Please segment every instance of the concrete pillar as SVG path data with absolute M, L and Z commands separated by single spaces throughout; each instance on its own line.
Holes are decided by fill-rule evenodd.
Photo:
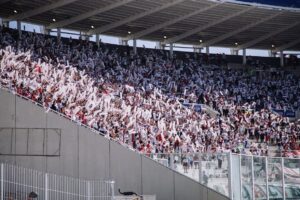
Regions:
M 20 39 L 22 35 L 21 21 L 17 21 L 17 28 L 19 36 Z
M 282 49 L 280 52 L 280 66 L 283 67 L 284 67 L 284 55 Z
M 133 50 L 134 54 L 137 54 L 137 43 L 136 39 L 133 39 Z
M 247 49 L 243 49 L 243 65 L 246 65 L 247 63 L 246 50 Z
M 173 43 L 170 43 L 170 57 L 172 60 L 173 56 Z
M 269 50 L 268 53 L 269 53 L 269 57 L 275 57 L 276 56 L 276 52 L 275 52 L 271 50 Z
M 45 26 L 40 26 L 40 32 L 45 35 L 50 35 L 50 31 L 52 30 L 46 28 Z
M 202 49 L 202 47 L 198 45 L 194 45 L 193 48 L 194 53 L 201 53 Z
M 88 41 L 90 40 L 90 37 L 86 32 L 83 36 L 83 40 Z
M 193 47 L 193 51 L 194 53 L 198 53 L 198 48 L 194 46 Z
M 233 48 L 230 49 L 231 55 L 238 55 L 238 50 L 237 50 Z
M 124 40 L 123 38 L 119 38 L 119 44 L 124 46 L 128 46 L 128 40 Z
M 160 42 L 156 42 L 156 49 L 162 49 L 162 43 Z
M 45 35 L 50 35 L 51 29 L 45 29 L 44 32 Z
M 57 40 L 60 41 L 61 41 L 61 28 L 57 28 Z
M 4 27 L 9 28 L 9 21 L 2 19 L 3 28 Z
M 3 20 L 4 19 L 0 18 L 0 26 L 4 27 L 3 26 Z
M 98 34 L 96 34 L 96 43 L 99 48 L 100 45 L 100 35 Z
M 5 21 L 4 24 L 5 27 L 9 28 L 9 25 L 10 21 Z
M 206 46 L 206 54 L 210 54 L 209 47 L 210 46 Z

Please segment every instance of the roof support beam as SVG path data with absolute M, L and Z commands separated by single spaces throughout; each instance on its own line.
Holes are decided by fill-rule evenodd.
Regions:
M 214 8 L 220 5 L 218 2 L 217 4 L 213 4 L 195 11 L 185 15 L 179 17 L 172 20 L 167 21 L 161 24 L 156 25 L 150 28 L 143 30 L 132 35 L 127 38 L 129 40 L 136 38 L 140 38 L 151 33 L 169 26 L 181 21 L 182 21 L 196 15 Z
M 232 14 L 223 18 L 219 19 L 207 24 L 208 25 L 201 26 L 197 28 L 191 30 L 179 35 L 169 39 L 164 42 L 165 44 L 170 43 L 174 43 L 183 39 L 189 36 L 193 35 L 202 31 L 209 28 L 226 21 L 231 19 L 240 15 L 256 8 L 257 7 L 252 6 L 250 6 L 238 12 Z
M 87 33 L 91 35 L 93 34 L 102 33 L 110 30 L 114 28 L 128 23 L 144 17 L 146 16 L 162 10 L 180 3 L 184 1 L 185 0 L 176 0 L 170 3 L 165 4 L 161 6 L 156 7 L 156 8 L 146 11 L 136 15 L 131 16 L 122 20 L 115 22 L 111 24 L 105 25 L 107 26 L 100 27 L 96 29 L 92 30 L 91 30 Z
M 298 39 L 297 39 L 286 44 L 279 47 L 274 50 L 274 52 L 282 51 L 290 48 L 291 47 L 292 47 L 300 43 L 300 38 Z
M 78 0 L 59 0 L 54 3 L 45 5 L 35 9 L 31 10 L 18 14 L 11 16 L 6 19 L 7 21 L 18 20 L 22 20 L 26 18 L 30 18 L 31 17 L 54 9 L 74 2 Z
M 61 27 L 63 27 L 74 23 L 88 18 L 102 13 L 118 7 L 124 5 L 133 1 L 135 0 L 124 0 L 116 3 L 113 3 L 107 6 L 96 9 L 89 12 L 84 13 L 71 18 L 54 23 L 51 24 L 47 26 L 47 29 L 51 29 Z
M 243 49 L 245 49 L 253 46 L 258 43 L 267 39 L 271 37 L 279 34 L 300 24 L 300 22 L 296 22 L 294 23 L 289 25 L 278 30 L 262 36 L 258 38 L 241 45 L 236 48 L 236 50 Z
M 284 12 L 280 12 L 275 14 L 274 14 L 268 17 L 262 19 L 253 23 L 251 23 L 234 31 L 228 33 L 214 39 L 208 41 L 202 44 L 204 46 L 210 46 L 215 44 L 228 38 L 238 34 L 251 28 L 263 23 L 272 19 L 282 14 Z

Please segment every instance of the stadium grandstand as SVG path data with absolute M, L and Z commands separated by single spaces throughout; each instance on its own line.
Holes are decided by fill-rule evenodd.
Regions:
M 300 200 L 300 35 L 300 1 L 232 0 L 44 0 L 0 0 L 0 200 L 34 199 L 49 200 L 83 199 L 92 200 L 277 200 Z M 226 49 L 227 53 L 212 53 L 217 49 Z M 261 56 L 260 52 L 267 52 L 268 56 Z M 109 43 L 117 38 L 118 44 Z M 250 55 L 249 51 L 256 52 L 255 56 Z M 151 49 L 147 44 L 154 44 Z

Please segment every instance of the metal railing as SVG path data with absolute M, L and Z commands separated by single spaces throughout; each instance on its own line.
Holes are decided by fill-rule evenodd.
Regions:
M 234 200 L 270 200 L 274 199 L 293 200 L 300 200 L 300 159 L 296 158 L 270 157 L 230 154 L 232 153 L 222 154 L 199 153 L 195 154 L 191 153 L 187 154 L 175 154 L 145 154 L 163 165 L 179 172 L 222 194 L 227 196 Z
M 42 172 L 14 165 L 9 164 L 1 163 L 0 186 L 0 200 L 28 200 L 26 199 L 51 200 L 53 199 L 58 200 L 76 200 L 74 199 L 83 200 L 114 200 L 114 181 L 86 180 L 52 174 Z M 34 199 L 31 195 L 35 196 Z

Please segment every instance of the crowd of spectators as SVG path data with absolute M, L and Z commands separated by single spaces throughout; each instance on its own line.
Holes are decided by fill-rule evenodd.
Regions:
M 42 104 L 46 110 L 52 109 L 101 132 L 107 137 L 114 139 L 144 153 L 160 153 L 227 152 L 241 153 L 259 155 L 268 155 L 269 147 L 276 146 L 281 151 L 299 150 L 300 128 L 300 121 L 292 121 L 273 112 L 272 109 L 295 110 L 300 109 L 300 82 L 299 78 L 285 71 L 275 71 L 262 74 L 255 71 L 238 70 L 219 66 L 226 63 L 225 58 L 221 56 L 218 62 L 208 62 L 208 57 L 201 55 L 196 56 L 188 54 L 183 57 L 170 57 L 166 51 L 142 49 L 136 56 L 129 48 L 123 52 L 116 48 L 109 48 L 102 44 L 98 47 L 95 43 L 83 40 L 69 40 L 60 41 L 56 38 L 34 33 L 25 32 L 20 36 L 15 32 L 9 29 L 0 29 L 0 80 L 1 86 Z M 212 116 L 204 112 L 198 112 L 192 107 L 185 107 L 184 103 L 206 104 L 220 113 L 216 116 Z

